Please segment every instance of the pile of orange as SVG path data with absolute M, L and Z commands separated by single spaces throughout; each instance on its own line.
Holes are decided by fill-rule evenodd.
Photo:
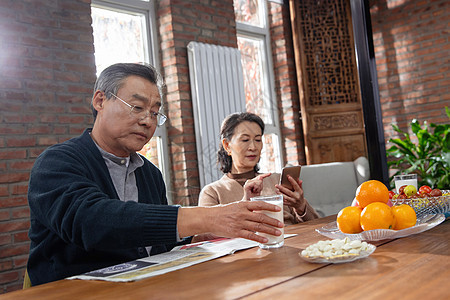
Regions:
M 382 182 L 375 180 L 370 180 L 361 184 L 356 191 L 355 199 L 358 203 L 358 206 L 349 206 L 342 209 L 337 216 L 337 226 L 342 232 L 352 234 L 375 229 L 390 229 L 399 230 L 411 227 L 416 224 L 416 215 L 413 208 L 406 204 L 399 205 L 391 207 L 387 204 L 389 200 L 389 192 L 387 188 Z

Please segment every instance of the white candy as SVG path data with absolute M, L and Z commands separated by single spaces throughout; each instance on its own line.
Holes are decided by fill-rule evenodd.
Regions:
M 360 250 L 358 249 L 350 249 L 348 253 L 353 254 L 359 254 Z
M 360 248 L 362 243 L 360 242 L 362 241 L 356 240 L 354 241 L 352 241 L 349 243 L 352 248 Z
M 344 244 L 342 247 L 342 249 L 347 251 L 353 248 L 352 245 L 348 244 Z
M 312 257 L 329 257 L 347 255 L 359 255 L 363 251 L 368 251 L 368 243 L 364 242 L 358 240 L 350 241 L 347 237 L 343 239 L 336 239 L 332 240 L 320 241 L 314 244 L 310 245 L 304 250 L 301 252 L 302 256 Z

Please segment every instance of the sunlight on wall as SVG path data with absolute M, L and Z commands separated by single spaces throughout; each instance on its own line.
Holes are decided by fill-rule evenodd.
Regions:
M 407 0 L 389 0 L 391 1 L 387 1 L 387 8 L 389 9 L 393 9 L 397 7 L 401 6 L 407 3 L 409 1 Z

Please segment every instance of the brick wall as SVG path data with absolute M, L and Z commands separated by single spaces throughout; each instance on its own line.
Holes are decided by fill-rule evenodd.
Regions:
M 306 160 L 304 148 L 302 125 L 300 117 L 300 105 L 298 93 L 298 83 L 297 85 L 293 42 L 289 9 L 289 5 L 277 3 L 268 1 L 268 5 L 272 55 L 274 70 L 275 89 L 278 106 L 279 117 L 284 160 L 288 164 L 294 165 L 301 164 L 306 164 Z
M 396 133 L 392 130 L 391 123 L 397 123 L 404 130 L 409 129 L 409 124 L 414 117 L 421 121 L 440 123 L 448 122 L 444 107 L 450 106 L 449 41 L 450 2 L 446 0 L 400 0 L 394 1 L 376 0 L 370 2 L 374 42 L 376 57 L 379 88 L 386 142 L 390 137 L 397 137 Z
M 28 256 L 29 242 L 27 234 L 30 223 L 27 201 L 27 187 L 30 171 L 36 157 L 47 147 L 77 135 L 92 122 L 89 105 L 95 74 L 94 55 L 90 11 L 90 1 L 55 0 L 49 1 L 5 0 L 0 2 L 0 168 L 0 293 L 22 288 L 22 280 Z

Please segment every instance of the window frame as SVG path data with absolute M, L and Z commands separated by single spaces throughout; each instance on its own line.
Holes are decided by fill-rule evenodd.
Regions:
M 149 63 L 159 70 L 161 69 L 158 53 L 158 49 L 157 26 L 155 10 L 155 1 L 153 0 L 146 1 L 138 0 L 92 0 L 91 6 L 118 12 L 141 14 L 145 16 L 146 44 L 145 62 Z M 155 137 L 159 137 L 159 142 L 157 142 L 159 168 L 163 175 L 166 186 L 166 194 L 169 204 L 173 203 L 172 193 L 169 189 L 171 185 L 168 151 L 168 146 L 167 129 L 165 125 L 157 128 L 152 138 Z M 164 104 L 161 109 L 161 112 L 164 113 Z M 164 95 L 162 95 L 162 100 L 164 100 Z
M 282 139 L 280 127 L 278 106 L 275 89 L 274 70 L 272 57 L 270 33 L 267 0 L 260 0 L 261 8 L 260 9 L 262 27 L 239 22 L 237 19 L 236 22 L 237 37 L 260 39 L 263 43 L 264 57 L 262 57 L 263 70 L 266 74 L 263 79 L 267 89 L 271 106 L 270 108 L 272 115 L 272 124 L 266 123 L 265 121 L 265 134 L 273 134 L 278 136 L 278 151 L 280 155 L 279 160 L 275 167 L 275 171 L 279 173 L 284 165 L 283 151 L 281 137 Z

